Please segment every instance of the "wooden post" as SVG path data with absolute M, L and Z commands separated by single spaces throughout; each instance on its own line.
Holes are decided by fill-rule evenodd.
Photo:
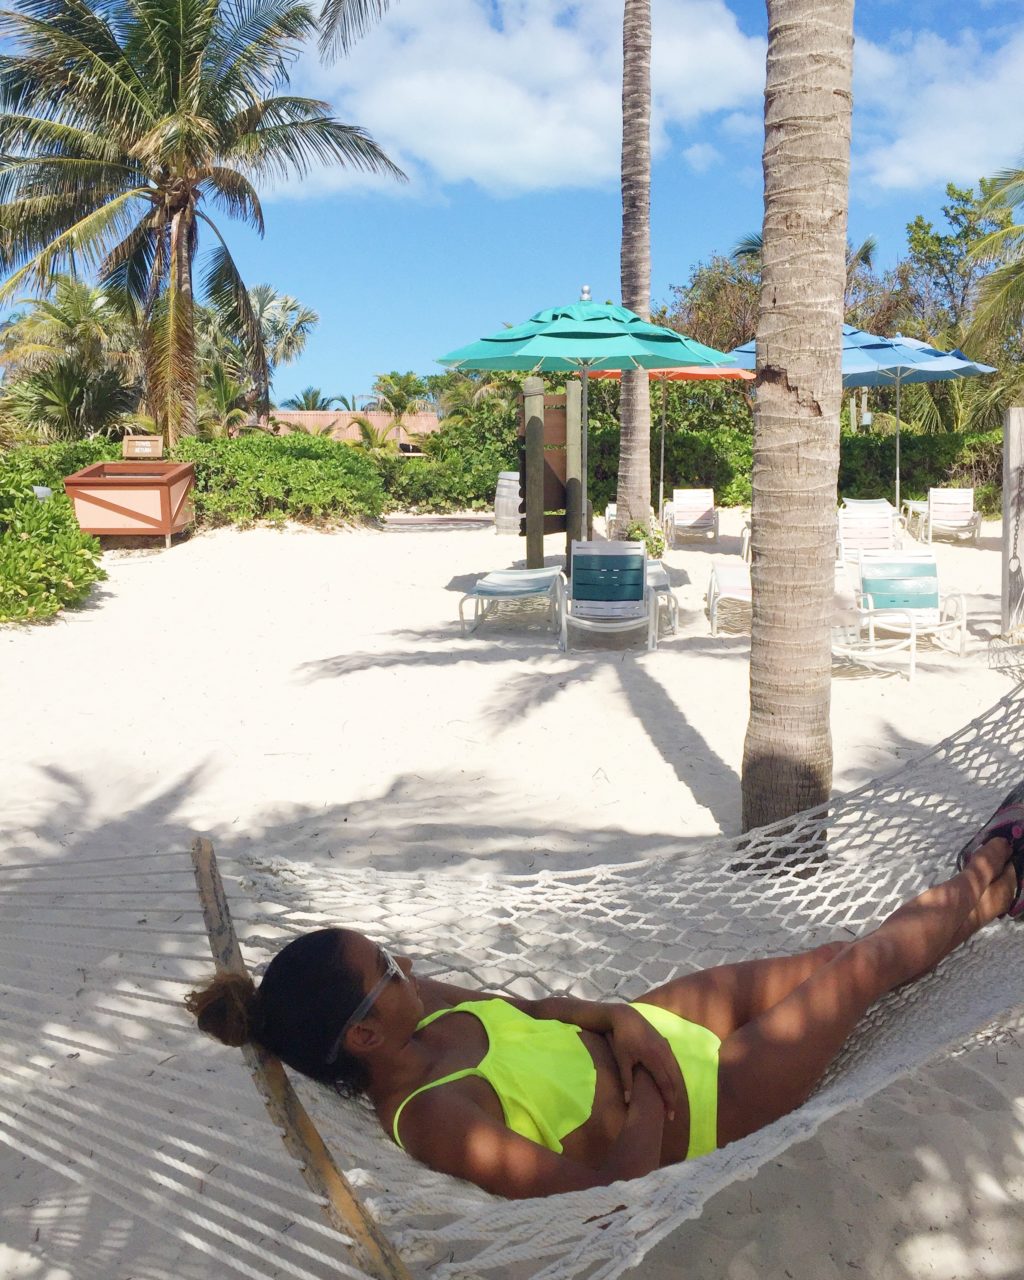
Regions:
M 335 1162 L 293 1088 L 279 1059 L 257 1046 L 245 1045 L 242 1050 L 250 1071 L 274 1124 L 280 1128 L 285 1146 L 299 1163 L 304 1179 L 317 1197 L 325 1198 L 324 1213 L 331 1226 L 350 1239 L 367 1272 L 380 1280 L 412 1280 L 398 1253 L 370 1215 Z M 197 837 L 190 846 L 194 872 L 216 970 L 249 976 L 229 913 L 224 888 L 210 840 Z
M 525 454 L 526 467 L 525 504 L 527 568 L 541 568 L 544 563 L 544 386 L 542 378 L 532 377 L 524 380 Z
M 582 532 L 582 390 L 580 382 L 575 378 L 566 381 L 566 572 L 571 574 L 571 541 L 581 538 Z
M 1024 525 L 1024 407 L 1010 407 L 1004 413 L 1003 468 L 1002 494 L 1003 498 L 1002 615 L 1002 635 L 1007 636 L 1024 627 Z

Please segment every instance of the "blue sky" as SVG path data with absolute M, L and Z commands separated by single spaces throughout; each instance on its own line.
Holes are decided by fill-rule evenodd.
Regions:
M 341 119 L 364 126 L 411 177 L 406 186 L 334 169 L 266 194 L 267 234 L 262 243 L 242 228 L 232 228 L 232 243 L 246 279 L 269 282 L 317 309 L 322 321 L 300 362 L 279 372 L 275 389 L 278 400 L 311 383 L 332 394 L 367 393 L 377 373 L 393 369 L 436 372 L 435 356 L 547 306 L 575 298 L 585 281 L 598 299 L 618 299 L 621 0 L 396 0 L 386 20 L 345 60 L 324 68 L 311 53 L 293 69 L 294 90 L 330 99 Z M 1024 0 L 857 0 L 850 238 L 877 237 L 882 265 L 892 264 L 903 247 L 905 223 L 918 211 L 938 220 L 946 181 L 967 185 L 999 168 L 1024 162 Z M 652 300 L 662 302 L 695 264 L 761 226 L 760 150 L 766 19 L 762 0 L 653 0 L 654 92 L 652 223 Z

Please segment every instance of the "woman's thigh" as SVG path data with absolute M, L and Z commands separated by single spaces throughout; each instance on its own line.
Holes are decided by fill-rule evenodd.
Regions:
M 813 950 L 789 956 L 772 957 L 719 966 L 676 978 L 638 997 L 642 1001 L 665 1008 L 685 1019 L 706 1027 L 724 1040 L 735 1031 L 784 999 L 811 975 L 838 955 L 849 944 L 830 943 Z

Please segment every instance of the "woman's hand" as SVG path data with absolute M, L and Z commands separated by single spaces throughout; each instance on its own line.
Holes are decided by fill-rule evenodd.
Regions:
M 610 1006 L 610 1043 L 618 1068 L 626 1104 L 630 1103 L 635 1071 L 643 1067 L 654 1080 L 664 1104 L 668 1120 L 672 1121 L 683 1096 L 684 1084 L 681 1071 L 666 1039 L 658 1032 L 635 1010 L 626 1004 Z

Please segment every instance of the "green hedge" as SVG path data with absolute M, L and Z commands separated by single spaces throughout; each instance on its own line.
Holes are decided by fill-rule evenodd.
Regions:
M 78 604 L 87 597 L 93 584 L 107 576 L 100 566 L 100 542 L 79 530 L 70 500 L 63 494 L 63 477 L 85 465 L 113 455 L 114 450 L 107 441 L 27 447 L 0 454 L 0 622 L 39 621 L 53 616 L 65 607 Z M 30 486 L 42 484 L 55 490 L 51 498 L 39 501 Z
M 713 433 L 682 429 L 667 431 L 665 443 L 665 488 L 669 499 L 673 488 L 712 488 L 720 506 L 749 505 L 751 499 L 752 437 L 749 432 L 734 427 L 724 426 Z M 589 449 L 591 467 L 590 498 L 597 513 L 615 499 L 619 453 L 619 430 L 617 425 L 600 423 L 591 427 Z M 656 427 L 652 433 L 651 468 L 652 484 L 656 489 L 659 467 L 660 435 Z
M 1002 453 L 1003 432 L 997 431 L 981 434 L 947 433 L 921 434 L 902 432 L 900 443 L 900 485 L 902 498 L 926 500 L 928 488 L 933 486 L 974 487 L 976 508 L 990 515 L 997 515 L 1001 509 Z M 839 492 L 843 497 L 868 497 L 891 496 L 894 484 L 896 456 L 896 436 L 844 432 L 841 441 Z
M 1001 500 L 1002 431 L 980 434 L 945 433 L 924 435 L 904 433 L 901 438 L 901 497 L 926 499 L 929 486 L 974 487 L 976 507 L 987 514 L 999 514 Z M 669 430 L 665 445 L 665 484 L 668 495 L 673 487 L 711 487 L 720 506 L 750 505 L 753 439 L 750 432 L 724 425 L 715 431 Z M 892 495 L 895 472 L 895 436 L 842 432 L 838 492 L 844 497 L 876 497 Z M 590 430 L 591 483 L 589 492 L 596 512 L 615 498 L 620 436 L 616 425 L 599 423 Z M 652 484 L 657 486 L 660 440 L 656 426 L 652 433 L 651 464 Z
M 202 441 L 193 437 L 180 441 L 174 455 L 178 460 L 194 462 L 196 475 L 194 494 L 197 523 L 214 526 L 231 524 L 244 527 L 260 520 L 323 523 L 346 522 L 378 517 L 384 509 L 384 494 L 380 473 L 371 456 L 330 439 L 297 434 L 279 437 L 256 433 L 233 440 Z

